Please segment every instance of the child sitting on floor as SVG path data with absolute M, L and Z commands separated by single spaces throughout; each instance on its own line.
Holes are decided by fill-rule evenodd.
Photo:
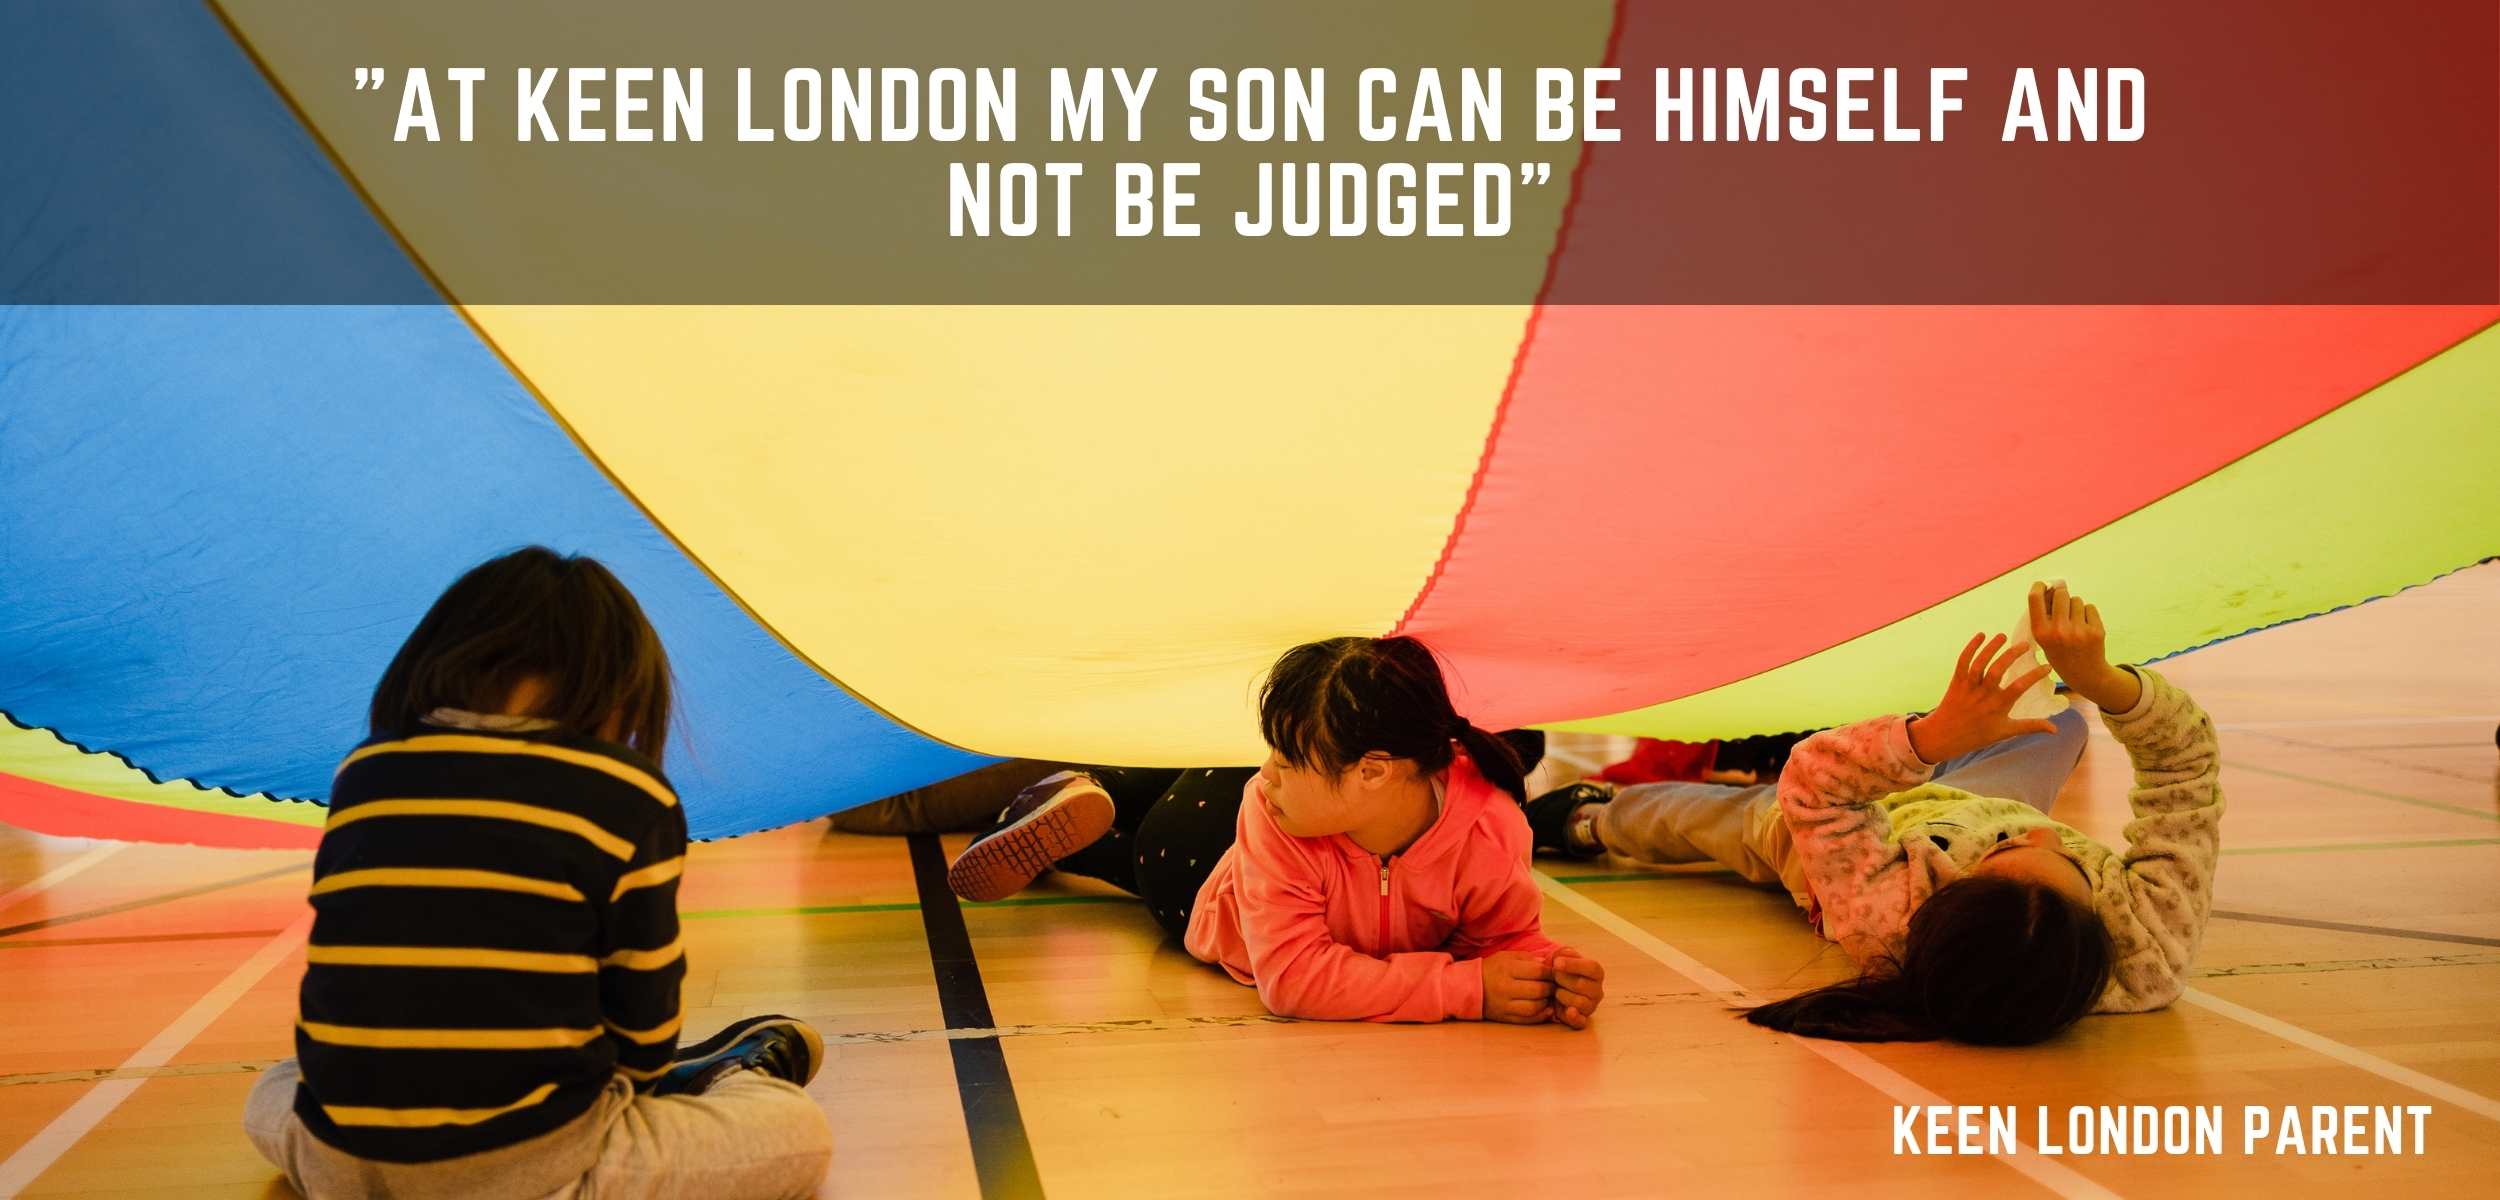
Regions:
M 1529 807 L 1542 847 L 1590 857 L 1603 850 L 1652 862 L 1718 861 L 1759 883 L 1779 882 L 1862 969 L 1860 977 L 1748 1011 L 1753 1023 L 1814 1036 L 1871 1041 L 1946 1038 L 1985 1044 L 2030 1044 L 2054 1035 L 2087 1012 L 2134 1012 L 2160 1008 L 2178 996 L 2210 911 L 2222 808 L 2216 735 L 2203 710 L 2154 671 L 2108 663 L 2099 612 L 2059 587 L 2034 585 L 2030 626 L 2050 666 L 2005 679 L 2028 648 L 1975 638 L 1964 649 L 1944 698 L 1931 714 L 1885 717 L 1820 733 L 1797 745 L 1775 789 L 1666 783 L 1608 790 L 1586 783 L 1545 795 Z M 2082 719 L 2070 709 L 2053 721 L 2011 719 L 2013 702 L 2051 668 L 2098 709 L 2136 769 L 2126 853 L 2114 852 L 2045 815 L 2083 747 Z
M 697 1046 L 678 1047 L 684 966 L 675 896 L 688 836 L 683 811 L 658 767 L 670 717 L 670 673 L 661 644 L 630 593 L 598 562 L 532 547 L 473 568 L 436 601 L 385 672 L 372 700 L 370 738 L 341 763 L 314 868 L 312 928 L 293 1058 L 264 1073 L 248 1099 L 244 1127 L 254 1146 L 306 1196 L 535 1197 L 550 1195 L 793 1197 L 814 1193 L 831 1158 L 825 1115 L 801 1089 L 824 1058 L 817 1034 L 786 1016 L 749 1017 Z
M 1437 661 L 1412 638 L 1342 638 L 1294 648 L 1274 665 L 1260 699 L 1262 728 L 1272 752 L 1259 770 L 1146 771 L 1087 768 L 1057 774 L 1026 790 L 991 833 L 971 845 L 949 871 L 956 892 L 978 900 L 1008 895 L 1053 865 L 1131 889 L 1193 955 L 1252 985 L 1275 1014 L 1326 1019 L 1404 1021 L 1476 1019 L 1585 1028 L 1602 997 L 1603 968 L 1540 932 L 1542 898 L 1528 867 L 1528 831 L 1517 804 L 1525 789 L 1522 767 L 1508 741 L 1475 727 L 1453 711 Z

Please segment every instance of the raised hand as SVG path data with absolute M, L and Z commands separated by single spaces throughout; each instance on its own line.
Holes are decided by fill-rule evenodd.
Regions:
M 2027 658 L 2030 643 L 2007 644 L 2006 636 L 1974 635 L 1962 650 L 1946 692 L 1933 711 L 1908 723 L 1913 748 L 1926 763 L 1936 764 L 2011 737 L 2054 730 L 2052 723 L 2041 719 L 2017 720 L 2008 715 L 2014 704 L 2031 685 L 2047 675 L 2050 667 L 2038 666 L 2010 680 L 2005 677 L 2011 668 Z
M 2132 673 L 2113 666 L 2106 657 L 2105 630 L 2098 610 L 2060 584 L 2034 583 L 2029 598 L 2032 630 L 2049 664 L 2074 691 L 2107 712 L 2122 713 L 2132 709 L 2141 694 L 2141 681 Z

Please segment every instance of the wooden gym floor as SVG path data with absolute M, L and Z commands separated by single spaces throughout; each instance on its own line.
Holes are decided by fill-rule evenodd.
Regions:
M 1780 897 L 1706 868 L 1661 872 L 1545 860 L 1548 929 L 1607 963 L 1610 995 L 1592 1032 L 1460 1024 L 1388 1027 L 1278 1021 L 1254 996 L 1164 942 L 1137 906 L 1086 884 L 1050 882 L 1007 904 L 957 907 L 928 872 L 962 843 L 826 836 L 820 823 L 698 848 L 685 878 L 689 1034 L 759 1010 L 804 1016 L 828 1035 L 830 1060 L 811 1090 L 832 1116 L 838 1148 L 823 1196 L 1566 1195 L 1825 1193 L 1928 1196 L 1938 1185 L 2074 1195 L 2323 1194 L 2360 1185 L 2408 1195 L 2490 1195 L 2500 1174 L 2500 796 L 2493 739 L 2500 699 L 2500 568 L 2489 564 L 2385 602 L 2213 647 L 2165 666 L 2222 724 L 2229 805 L 2217 907 L 2189 998 L 2161 1014 L 2091 1019 L 2051 1046 L 2009 1052 L 1914 1044 L 1856 1048 L 1772 1035 L 1729 1018 L 1727 1005 L 1840 978 L 1844 965 Z M 0 1195 L 281 1196 L 289 1193 L 242 1139 L 236 1121 L 255 1072 L 286 1052 L 300 965 L 307 855 L 85 843 L 0 830 Z M 1974 1104 L 2035 1106 L 2226 1105 L 2226 1153 L 2209 1157 L 1893 1156 L 1895 1104 Z M 2424 1154 L 2397 1158 L 2240 1155 L 2240 1106 L 2431 1104 Z M 2098 730 L 2057 815 L 2114 844 L 2125 820 L 2125 758 Z M 1560 738 L 1557 754 L 1593 760 L 1610 749 L 1597 738 Z

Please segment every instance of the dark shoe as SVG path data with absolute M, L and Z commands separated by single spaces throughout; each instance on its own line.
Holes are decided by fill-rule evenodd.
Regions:
M 699 1044 L 682 1048 L 672 1066 L 654 1083 L 653 1094 L 700 1094 L 728 1072 L 741 1069 L 758 1070 L 801 1086 L 810 1082 L 823 1062 L 822 1038 L 805 1023 L 786 1016 L 766 1015 L 735 1022 Z
M 1522 805 L 1531 830 L 1533 848 L 1575 859 L 1594 859 L 1603 853 L 1602 848 L 1584 848 L 1576 845 L 1569 833 L 1574 814 L 1584 805 L 1608 803 L 1614 795 L 1614 786 L 1600 781 L 1583 781 L 1547 793 Z
M 1028 787 L 1001 814 L 999 826 L 974 841 L 949 867 L 948 884 L 957 896 L 974 901 L 995 901 L 1021 891 L 1059 860 L 1092 844 L 1111 829 L 1116 811 L 1109 794 L 1092 779 L 1075 772 L 1059 772 Z
M 1715 769 L 1751 771 L 1759 782 L 1772 782 L 1778 779 L 1794 746 L 1816 731 L 1802 731 L 1723 740 L 1713 764 Z

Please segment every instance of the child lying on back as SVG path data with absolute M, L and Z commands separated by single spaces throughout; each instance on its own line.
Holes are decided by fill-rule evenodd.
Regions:
M 2215 730 L 2196 702 L 2151 670 L 2109 664 L 2100 614 L 2061 587 L 2034 586 L 2030 624 L 2050 666 L 2005 678 L 2029 648 L 1974 638 L 1963 650 L 1951 684 L 1933 713 L 1879 718 L 1817 734 L 1796 746 L 1775 791 L 1678 784 L 1556 792 L 1530 805 L 1542 844 L 1580 854 L 1602 849 L 1658 863 L 1715 859 L 1760 882 L 1782 882 L 1862 969 L 1861 976 L 1749 1011 L 1756 1025 L 1847 1040 L 1952 1040 L 2023 1045 L 2051 1037 L 2087 1012 L 2137 1012 L 2165 1006 L 2178 996 L 2210 912 L 2222 804 Z M 2070 712 L 2056 722 L 2010 718 L 2013 702 L 2051 668 L 2101 710 L 2103 722 L 2128 751 L 2136 771 L 2126 851 L 2114 851 L 2046 815 L 2081 746 L 2081 721 Z

